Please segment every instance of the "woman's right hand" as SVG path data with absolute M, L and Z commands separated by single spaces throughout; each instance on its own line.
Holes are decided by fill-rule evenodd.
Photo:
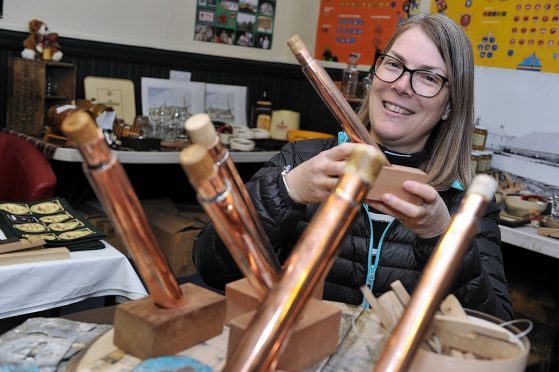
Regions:
M 344 172 L 346 161 L 358 144 L 352 143 L 345 143 L 322 152 L 310 159 L 298 165 L 284 177 L 293 200 L 298 203 L 313 203 L 322 202 L 334 189 L 338 182 L 339 178 Z

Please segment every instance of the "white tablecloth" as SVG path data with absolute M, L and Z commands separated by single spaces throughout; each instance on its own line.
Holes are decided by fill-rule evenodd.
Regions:
M 141 298 L 148 295 L 138 276 L 125 256 L 113 247 L 106 243 L 104 249 L 87 251 L 71 252 L 70 259 L 0 266 L 0 318 L 4 318 L 53 308 L 81 301 L 85 298 L 112 295 L 121 296 L 131 300 Z

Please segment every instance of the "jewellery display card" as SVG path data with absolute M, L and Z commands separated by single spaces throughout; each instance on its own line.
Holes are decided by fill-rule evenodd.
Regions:
M 31 236 L 39 236 L 44 240 L 47 247 L 66 246 L 70 251 L 102 248 L 105 246 L 99 240 L 104 238 L 104 234 L 98 232 L 96 228 L 79 213 L 72 208 L 64 198 L 54 198 L 40 201 L 26 202 L 0 202 L 0 228 L 8 238 L 12 237 L 23 238 Z

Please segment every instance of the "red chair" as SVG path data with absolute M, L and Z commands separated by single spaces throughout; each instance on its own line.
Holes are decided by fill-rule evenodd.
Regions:
M 16 136 L 4 133 L 0 133 L 0 200 L 7 201 L 28 201 L 44 199 L 54 196 L 57 180 L 50 164 L 40 151 L 32 144 Z

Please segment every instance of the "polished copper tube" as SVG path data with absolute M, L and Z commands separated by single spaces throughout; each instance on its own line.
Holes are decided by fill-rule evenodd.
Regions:
M 181 163 L 191 183 L 197 192 L 198 200 L 211 219 L 217 232 L 223 241 L 239 269 L 256 292 L 263 297 L 276 282 L 280 274 L 272 265 L 252 230 L 248 228 L 246 217 L 248 213 L 240 195 L 233 188 L 231 179 L 220 174 L 217 166 L 208 152 L 206 146 L 195 144 L 183 150 L 180 157 Z
M 296 321 L 310 297 L 313 290 L 332 265 L 340 242 L 351 223 L 368 189 L 374 182 L 385 160 L 381 152 L 369 146 L 359 146 L 350 157 L 346 169 L 333 193 L 328 197 L 304 232 L 285 264 L 282 277 L 264 298 L 249 326 L 228 358 L 224 371 L 265 371 L 274 370 Z
M 303 72 L 323 101 L 346 132 L 349 138 L 356 143 L 366 143 L 378 147 L 374 139 L 360 120 L 357 115 L 341 92 L 336 86 L 328 74 L 316 59 L 315 59 L 297 34 L 289 39 L 287 43 L 299 63 L 302 67 Z
M 427 264 L 409 303 L 396 327 L 387 342 L 382 353 L 373 370 L 378 371 L 407 371 L 418 347 L 428 330 L 434 314 L 452 282 L 464 256 L 478 229 L 478 223 L 488 203 L 493 197 L 497 186 L 496 182 L 492 177 L 485 175 L 478 175 L 473 181 L 462 201 L 447 230 L 441 238 Z
M 265 277 L 277 277 L 281 271 L 281 266 L 276 256 L 275 256 L 267 235 L 262 226 L 258 215 L 246 188 L 238 172 L 227 148 L 222 145 L 208 114 L 202 113 L 194 115 L 186 121 L 185 128 L 193 142 L 206 146 L 211 157 L 218 168 L 218 172 L 220 177 L 230 183 L 232 188 L 231 193 L 235 195 L 236 202 L 240 203 L 238 211 L 245 225 L 244 227 L 251 236 L 256 249 L 262 251 L 259 255 L 264 260 L 263 265 L 258 271 L 264 274 L 264 270 L 271 270 L 271 272 L 265 273 Z
M 105 138 L 87 113 L 83 112 L 77 112 L 68 116 L 62 124 L 62 130 L 68 138 L 76 142 L 84 160 L 83 169 L 92 187 L 129 251 L 140 274 L 144 281 L 155 304 L 164 308 L 176 308 L 186 304 L 186 300 L 183 296 L 179 286 L 168 266 L 159 248 L 155 237 L 139 201 L 122 166 L 114 156 L 105 142 Z

